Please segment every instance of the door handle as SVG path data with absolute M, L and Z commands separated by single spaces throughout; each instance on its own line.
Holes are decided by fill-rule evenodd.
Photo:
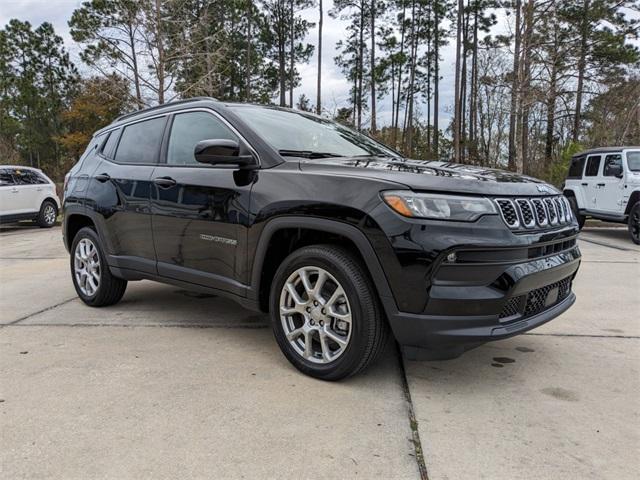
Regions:
M 597 186 L 600 187 L 604 187 L 607 185 L 604 183 L 598 183 Z
M 169 188 L 176 185 L 176 181 L 170 177 L 158 177 L 153 180 L 154 184 L 161 188 Z
M 104 183 L 110 180 L 111 177 L 107 174 L 106 173 L 102 173 L 95 176 L 95 179 L 102 183 Z
M 588 183 L 581 183 L 582 186 L 588 186 Z

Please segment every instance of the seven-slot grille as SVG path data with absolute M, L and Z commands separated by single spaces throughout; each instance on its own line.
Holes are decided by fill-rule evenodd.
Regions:
M 503 198 L 499 198 L 495 200 L 503 219 L 510 229 L 517 230 L 536 229 L 553 227 L 570 223 L 572 219 L 570 207 L 566 198 L 561 196 L 525 198 L 518 198 L 514 200 Z

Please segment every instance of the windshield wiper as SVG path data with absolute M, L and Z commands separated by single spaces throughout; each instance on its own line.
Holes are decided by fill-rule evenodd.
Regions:
M 333 153 L 321 152 L 310 151 L 300 150 L 293 150 L 283 149 L 278 151 L 279 154 L 283 156 L 301 157 L 303 158 L 316 159 L 338 157 L 342 157 L 343 155 Z

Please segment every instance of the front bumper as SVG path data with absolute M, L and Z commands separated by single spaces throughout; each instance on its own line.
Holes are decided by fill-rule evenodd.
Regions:
M 406 357 L 413 360 L 455 358 L 465 351 L 492 340 L 507 338 L 532 329 L 549 321 L 566 311 L 576 300 L 571 290 L 572 282 L 581 262 L 575 236 L 564 235 L 542 242 L 516 246 L 451 248 L 442 252 L 438 261 L 434 262 L 430 277 L 425 283 L 427 301 L 420 313 L 393 311 L 388 316 L 393 332 Z M 451 253 L 455 254 L 455 260 L 446 261 Z

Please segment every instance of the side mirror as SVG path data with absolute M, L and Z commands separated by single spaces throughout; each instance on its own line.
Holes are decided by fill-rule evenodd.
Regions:
M 240 146 L 237 141 L 225 139 L 207 139 L 197 143 L 194 149 L 194 156 L 197 162 L 215 165 L 222 165 L 237 166 L 243 168 L 257 167 L 257 162 L 254 156 L 245 148 Z

